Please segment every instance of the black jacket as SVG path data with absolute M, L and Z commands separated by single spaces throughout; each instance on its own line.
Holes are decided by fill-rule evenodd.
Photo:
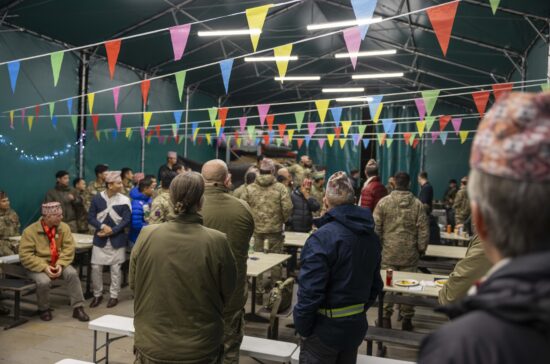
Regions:
M 429 181 L 427 182 L 422 186 L 421 187 L 418 199 L 419 197 L 419 199 L 423 204 L 428 206 L 428 214 L 431 213 L 433 205 L 433 197 L 434 193 L 433 188 Z
M 455 319 L 427 337 L 421 345 L 418 364 L 522 364 L 550 364 L 550 252 L 542 252 L 516 258 L 498 270 L 479 286 L 477 294 L 466 298 L 454 305 L 444 307 L 442 311 Z
M 312 230 L 313 218 L 312 213 L 317 211 L 320 209 L 320 205 L 315 198 L 311 197 L 306 200 L 298 187 L 291 194 L 291 198 L 293 206 L 293 211 L 289 221 L 289 230 L 299 232 L 308 232 Z

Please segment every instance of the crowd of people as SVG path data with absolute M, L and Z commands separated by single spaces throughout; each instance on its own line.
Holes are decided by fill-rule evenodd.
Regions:
M 47 192 L 39 220 L 24 229 L 18 249 L 22 264 L 37 284 L 38 306 L 41 320 L 52 320 L 48 294 L 51 280 L 65 279 L 75 319 L 87 322 L 81 285 L 72 264 L 76 248 L 71 232 L 93 234 L 92 263 L 93 298 L 89 308 L 99 307 L 103 299 L 103 267 L 110 266 L 109 308 L 117 305 L 121 286 L 122 265 L 130 252 L 129 281 L 134 294 L 136 362 L 237 363 L 244 330 L 244 309 L 248 296 L 246 269 L 249 252 L 284 253 L 285 230 L 311 233 L 300 255 L 298 299 L 292 313 L 296 329 L 301 338 L 301 363 L 354 363 L 367 329 L 366 312 L 384 287 L 380 274 L 381 268 L 414 273 L 429 244 L 438 240 L 439 228 L 433 229 L 434 190 L 425 171 L 418 174 L 419 196 L 411 192 L 411 176 L 405 172 L 395 173 L 385 186 L 380 177 L 378 161 L 369 160 L 364 169 L 366 180 L 361 187 L 358 173 L 335 172 L 325 184 L 325 170 L 316 167 L 310 157 L 303 155 L 298 163 L 283 165 L 269 158 L 261 158 L 245 172 L 244 183 L 234 190 L 228 166 L 221 160 L 207 161 L 199 174 L 178 165 L 176 152 L 169 153 L 157 176 L 134 172 L 128 168 L 113 172 L 105 165 L 95 166 L 95 181 L 74 180 L 72 189 L 67 171 L 56 172 L 56 186 Z M 550 194 L 550 95 L 511 94 L 503 97 L 483 119 L 472 147 L 470 177 L 450 181 L 443 203 L 449 225 L 474 232 L 464 259 L 459 262 L 438 295 L 442 308 L 453 320 L 429 336 L 421 347 L 418 363 L 514 363 L 524 360 L 539 364 L 548 359 L 550 316 L 550 246 L 546 227 L 550 216 L 547 198 Z M 7 194 L 0 191 L 0 254 L 7 255 L 18 250 L 8 237 L 19 234 L 19 217 L 10 207 Z M 257 290 L 251 298 L 263 304 L 266 293 L 283 275 L 282 266 L 275 266 L 266 277 L 259 276 Z M 413 330 L 414 306 L 400 305 L 401 330 Z M 385 304 L 380 326 L 391 329 L 394 305 Z

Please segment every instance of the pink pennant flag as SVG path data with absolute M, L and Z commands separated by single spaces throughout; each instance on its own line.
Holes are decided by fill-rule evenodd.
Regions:
M 165 139 L 165 136 L 163 135 L 162 135 L 158 136 L 158 138 L 159 144 L 163 144 Z
M 245 130 L 247 122 L 247 117 L 245 116 L 239 118 L 240 132 L 243 133 L 245 132 Z
M 417 98 L 416 97 L 415 102 L 418 112 L 420 120 L 424 120 L 425 114 L 426 116 L 426 109 L 425 104 L 423 98 Z
M 121 128 L 122 113 L 117 113 L 114 115 L 117 128 L 117 131 L 120 132 Z
M 142 140 L 145 139 L 145 131 L 144 127 L 140 127 L 140 132 Z
M 451 120 L 453 127 L 453 128 L 456 134 L 458 135 L 461 126 L 462 120 L 461 118 L 454 118 Z
M 307 123 L 310 137 L 315 133 L 316 129 L 316 124 L 313 122 L 309 122 Z
M 190 31 L 191 25 L 189 24 L 180 25 L 176 26 L 170 28 L 170 33 L 172 45 L 174 56 L 174 60 L 177 61 L 181 59 L 183 55 L 186 45 Z
M 323 149 L 326 139 L 323 138 L 318 140 L 318 144 L 321 150 L 322 149 Z
M 119 99 L 120 87 L 116 86 L 118 87 L 113 88 L 112 92 L 113 92 L 114 105 L 115 111 L 117 111 Z
M 355 70 L 357 62 L 357 52 L 359 51 L 361 43 L 361 32 L 360 27 L 356 26 L 356 27 L 349 28 L 344 30 L 343 33 L 344 38 L 348 52 L 349 53 L 353 68 Z
M 257 107 L 261 125 L 263 128 L 265 120 L 270 107 L 270 104 L 258 104 Z
M 432 132 L 431 133 L 432 145 L 436 141 L 440 134 L 440 132 L 436 131 Z
M 25 120 L 26 109 L 22 109 L 21 112 L 21 120 L 22 126 L 24 126 Z M 11 129 L 14 129 L 13 125 L 10 125 Z

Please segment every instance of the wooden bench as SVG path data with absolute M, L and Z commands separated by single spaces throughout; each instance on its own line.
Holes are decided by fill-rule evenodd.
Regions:
M 18 326 L 28 321 L 27 319 L 21 318 L 21 296 L 24 292 L 36 289 L 36 285 L 33 281 L 18 279 L 6 278 L 2 278 L 0 281 L 0 291 L 10 291 L 14 292 L 14 308 L 13 321 L 9 324 L 3 327 L 6 330 Z
M 356 364 L 415 364 L 412 362 L 378 357 L 374 357 L 358 354 Z M 299 364 L 300 347 L 292 354 L 291 361 L 292 364 Z
M 367 355 L 372 355 L 373 342 L 376 341 L 380 343 L 389 343 L 402 345 L 417 348 L 419 347 L 421 342 L 427 335 L 422 333 L 377 327 L 369 326 L 365 339 L 367 342 Z M 384 356 L 384 351 L 379 352 L 379 356 Z

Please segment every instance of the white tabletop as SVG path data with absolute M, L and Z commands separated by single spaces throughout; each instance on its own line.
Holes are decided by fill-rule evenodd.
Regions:
M 240 349 L 240 355 L 245 356 L 250 356 L 259 359 L 270 360 L 276 362 L 285 363 L 289 362 L 293 352 L 297 349 L 297 345 L 293 343 L 272 340 L 248 336 L 244 336 Z
M 92 321 L 90 321 L 88 326 L 91 330 L 104 332 L 127 336 L 134 336 L 135 331 L 132 317 L 127 317 L 112 315 L 104 315 Z
M 17 254 L 13 254 L 15 255 L 11 255 L 0 257 L 0 264 L 10 264 L 19 263 L 20 261 L 19 255 Z
M 64 359 L 55 363 L 56 364 L 94 364 L 91 362 L 83 361 L 79 360 L 71 359 Z
M 256 277 L 265 272 L 287 260 L 291 257 L 291 255 L 270 253 L 266 254 L 265 253 L 255 252 L 256 253 L 249 254 L 249 258 L 247 262 L 247 275 L 252 277 Z
M 406 293 L 410 295 L 432 297 L 438 297 L 440 287 L 436 286 L 422 286 L 421 290 L 410 289 L 407 287 L 402 287 L 395 285 L 395 281 L 406 279 L 412 279 L 416 280 L 420 283 L 423 281 L 434 282 L 434 278 L 441 278 L 446 279 L 449 277 L 445 275 L 440 275 L 417 273 L 409 272 L 393 271 L 393 286 L 386 286 L 386 270 L 382 269 L 381 272 L 382 279 L 384 283 L 384 292 L 391 292 Z
M 78 246 L 79 245 L 91 245 L 93 242 L 93 235 L 74 233 L 72 233 L 74 239 Z M 11 236 L 13 237 L 9 237 L 9 240 L 15 241 L 19 241 L 21 240 L 21 236 Z
M 442 258 L 458 259 L 462 259 L 465 257 L 467 249 L 466 247 L 461 247 L 441 245 L 433 245 L 429 244 L 425 254 L 426 256 Z
M 309 233 L 289 232 L 284 231 L 286 232 L 284 233 L 285 237 L 284 246 L 291 246 L 296 247 L 303 248 L 307 239 L 310 235 Z
M 358 355 L 356 363 L 359 364 L 414 364 L 413 362 L 397 360 L 393 359 L 363 355 Z M 299 348 L 292 354 L 291 361 L 292 364 L 298 364 L 299 360 L 300 348 Z
M 454 233 L 440 232 L 440 235 L 441 239 L 452 240 L 466 241 L 470 241 L 471 237 L 469 236 L 462 236 Z

